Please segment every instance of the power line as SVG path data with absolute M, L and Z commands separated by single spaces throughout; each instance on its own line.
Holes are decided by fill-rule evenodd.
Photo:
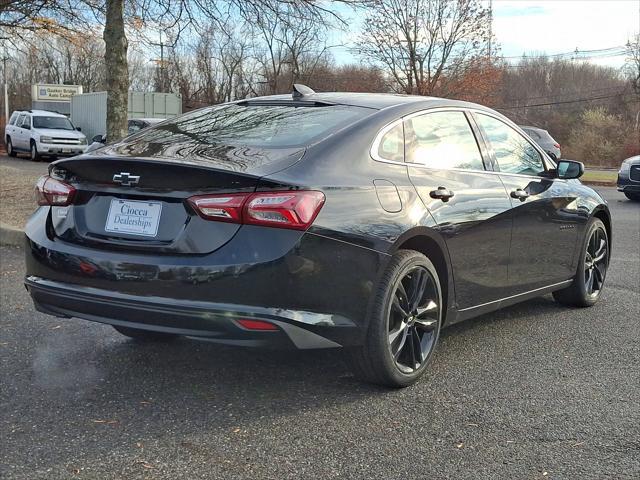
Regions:
M 630 93 L 625 94 L 619 93 L 618 94 L 610 95 L 599 96 L 588 98 L 555 102 L 540 103 L 536 104 L 523 105 L 511 106 L 499 107 L 499 109 L 505 110 L 536 107 L 560 105 L 575 103 L 585 102 L 625 96 L 634 95 Z

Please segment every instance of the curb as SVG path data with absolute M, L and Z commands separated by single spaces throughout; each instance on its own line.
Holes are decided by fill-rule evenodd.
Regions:
M 19 246 L 24 246 L 24 231 L 20 229 L 6 225 L 7 224 L 0 223 L 0 245 Z
M 586 185 L 595 186 L 597 186 L 616 187 L 617 183 L 613 182 L 609 182 L 589 181 L 585 181 L 581 180 L 581 183 Z

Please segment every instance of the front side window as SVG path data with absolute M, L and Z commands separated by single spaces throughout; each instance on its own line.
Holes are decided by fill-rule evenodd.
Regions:
M 399 123 L 385 133 L 380 140 L 377 153 L 380 158 L 393 161 L 402 162 L 404 161 L 404 142 L 403 127 L 401 123 Z
M 407 161 L 437 169 L 459 169 L 484 170 L 484 166 L 479 148 L 472 130 L 464 113 L 459 111 L 428 113 L 408 119 L 405 123 L 406 151 Z
M 70 121 L 66 117 L 48 116 L 33 116 L 33 124 L 34 128 L 49 129 L 75 130 Z
M 501 172 L 528 175 L 537 175 L 545 171 L 542 157 L 529 141 L 514 129 L 497 119 L 486 115 L 478 114 L 477 119 L 478 123 L 483 130 L 493 150 Z

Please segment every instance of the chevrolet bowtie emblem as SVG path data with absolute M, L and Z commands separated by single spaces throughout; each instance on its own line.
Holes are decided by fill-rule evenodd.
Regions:
M 141 176 L 132 175 L 127 172 L 122 172 L 113 176 L 113 182 L 121 184 L 123 186 L 130 186 L 137 185 Z

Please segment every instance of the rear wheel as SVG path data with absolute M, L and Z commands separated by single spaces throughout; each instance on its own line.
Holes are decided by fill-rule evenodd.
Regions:
M 588 307 L 593 305 L 597 302 L 603 288 L 609 261 L 609 245 L 607 232 L 604 223 L 596 218 L 592 218 L 587 227 L 587 233 L 582 247 L 580 261 L 573 283 L 568 287 L 553 293 L 555 300 L 562 304 L 579 307 Z
M 132 328 L 113 325 L 113 328 L 120 333 L 137 341 L 146 342 L 158 342 L 169 341 L 173 340 L 178 337 L 178 335 L 166 333 L 149 331 L 145 330 Z
M 637 193 L 623 192 L 626 197 L 630 200 L 635 201 L 640 201 L 640 193 Z
M 30 159 L 35 162 L 39 161 L 41 157 L 37 149 L 36 143 L 32 141 L 31 143 L 30 150 Z
M 417 381 L 424 373 L 435 349 L 439 334 L 442 315 L 442 296 L 440 283 L 435 267 L 422 253 L 404 249 L 393 256 L 383 277 L 375 299 L 366 340 L 363 346 L 349 352 L 352 366 L 357 376 L 369 382 L 392 387 L 406 387 Z
M 13 147 L 11 138 L 9 137 L 7 137 L 6 145 L 7 149 L 7 152 L 10 157 L 15 157 L 17 156 L 17 152 L 15 151 Z

